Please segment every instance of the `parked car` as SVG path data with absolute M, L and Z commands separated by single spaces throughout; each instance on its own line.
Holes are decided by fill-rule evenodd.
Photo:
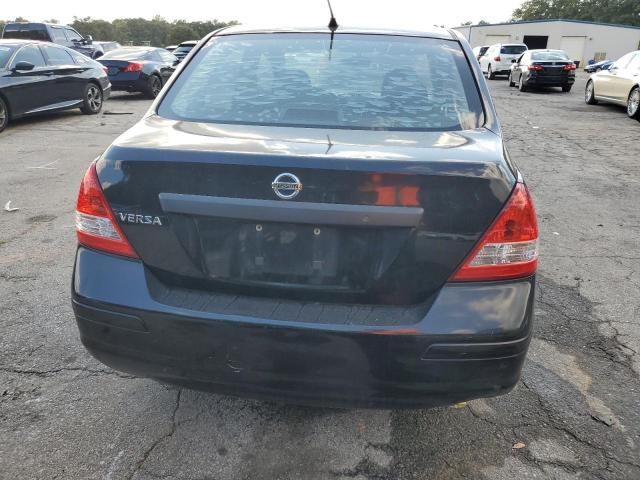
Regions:
M 89 168 L 80 186 L 76 220 L 78 241 L 72 288 L 73 303 L 82 342 L 96 358 L 116 369 L 187 386 L 237 395 L 337 406 L 408 407 L 434 406 L 506 393 L 516 385 L 531 336 L 538 246 L 537 216 L 520 171 L 507 155 L 494 105 L 471 48 L 458 32 L 435 28 L 421 33 L 339 28 L 330 48 L 327 28 L 256 30 L 238 26 L 209 34 L 192 54 L 192 60 L 172 78 L 142 121 L 118 138 Z
M 589 73 L 593 73 L 597 72 L 601 70 L 608 70 L 613 63 L 613 61 L 607 60 L 606 60 L 587 65 L 587 66 L 584 70 Z
M 477 60 L 480 61 L 480 58 L 485 55 L 485 54 L 489 48 L 489 46 L 480 46 L 473 48 L 473 53 Z
M 593 105 L 600 102 L 616 104 L 627 107 L 627 115 L 631 118 L 640 119 L 640 50 L 627 54 L 612 64 L 608 70 L 603 70 L 590 76 L 585 89 L 585 100 L 587 104 Z
M 186 41 L 181 43 L 178 47 L 174 49 L 172 53 L 181 61 L 185 58 L 190 51 L 199 43 L 196 39 L 192 41 Z
M 4 40 L 0 41 L 0 131 L 4 130 L 10 121 L 21 117 L 70 109 L 79 108 L 86 114 L 96 114 L 100 112 L 104 101 L 110 94 L 110 84 L 106 73 L 99 63 L 71 49 L 46 42 L 36 42 L 28 40 Z
M 479 60 L 482 71 L 488 79 L 493 79 L 498 75 L 509 75 L 511 70 L 512 60 L 519 58 L 528 48 L 525 44 L 496 44 L 491 46 Z
M 563 92 L 570 92 L 575 80 L 576 64 L 569 57 L 567 53 L 561 50 L 541 49 L 527 50 L 518 60 L 514 60 L 512 66 L 509 76 L 509 87 L 518 86 L 519 90 L 523 92 L 532 87 L 561 87 Z
M 178 48 L 178 46 L 176 45 L 169 45 L 171 46 L 166 46 L 165 49 L 170 52 L 172 52 Z
M 99 62 L 106 67 L 114 91 L 141 92 L 150 98 L 155 98 L 174 71 L 178 61 L 174 55 L 162 48 L 146 47 L 122 47 L 122 48 L 110 51 L 100 58 Z
M 113 41 L 93 41 L 93 45 L 95 45 L 101 47 L 103 54 L 117 49 L 122 48 L 122 46 L 120 43 Z
M 95 59 L 103 55 L 104 51 L 100 45 L 94 45 L 93 40 L 91 36 L 84 37 L 70 26 L 64 25 L 45 23 L 19 22 L 11 22 L 6 24 L 3 30 L 2 38 L 7 39 L 20 39 L 44 41 L 58 44 L 70 48 Z

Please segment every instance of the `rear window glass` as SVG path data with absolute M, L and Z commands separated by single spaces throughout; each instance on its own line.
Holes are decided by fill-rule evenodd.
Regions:
M 512 54 L 514 55 L 521 54 L 527 50 L 527 47 L 523 45 L 505 45 L 507 46 L 502 46 L 501 49 L 500 53 L 503 54 Z
M 65 43 L 67 39 L 66 38 L 63 29 L 58 27 L 52 27 L 51 30 L 52 41 L 55 43 Z
M 547 52 L 532 52 L 531 56 L 532 60 L 539 61 L 565 61 L 570 60 L 568 56 L 565 52 L 559 51 L 551 51 Z
M 174 51 L 174 53 L 187 53 L 191 51 L 194 47 L 194 45 L 187 45 L 185 46 L 181 46 L 177 47 Z
M 457 42 L 439 39 L 376 35 L 336 34 L 332 49 L 329 34 L 253 34 L 216 37 L 204 47 L 182 73 L 161 104 L 159 114 L 167 118 L 207 122 L 326 128 L 399 130 L 459 130 L 479 127 L 484 120 L 480 99 L 465 56 Z
M 4 46 L 0 46 L 0 68 L 4 68 L 7 64 L 12 55 L 15 50 L 15 48 L 14 47 Z
M 149 54 L 150 50 L 145 48 L 146 49 L 120 49 L 112 50 L 104 54 L 100 59 L 107 59 L 130 60 L 141 60 L 145 58 L 147 54 Z
M 3 38 L 24 39 L 48 41 L 50 40 L 45 25 L 7 25 L 4 30 Z

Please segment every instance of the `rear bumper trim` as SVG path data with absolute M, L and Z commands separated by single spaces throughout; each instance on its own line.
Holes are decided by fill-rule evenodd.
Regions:
M 300 202 L 287 202 L 272 200 L 262 200 L 167 193 L 160 193 L 159 197 L 162 208 L 166 213 L 172 213 L 207 216 L 255 221 L 329 225 L 372 226 L 379 227 L 414 227 L 418 225 L 424 213 L 421 207 L 399 207 Z

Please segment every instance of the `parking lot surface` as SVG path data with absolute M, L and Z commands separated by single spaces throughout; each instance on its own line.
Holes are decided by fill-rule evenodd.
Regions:
M 112 371 L 91 358 L 80 344 L 70 304 L 69 290 L 75 250 L 74 211 L 78 184 L 88 164 L 144 113 L 150 103 L 138 96 L 114 95 L 100 116 L 88 117 L 75 112 L 17 122 L 0 136 L 0 204 L 11 201 L 17 212 L 0 211 L 0 479 L 444 479 L 639 479 L 640 471 L 640 123 L 627 118 L 622 108 L 584 105 L 582 94 L 586 77 L 582 73 L 570 95 L 554 91 L 520 93 L 502 80 L 490 81 L 511 155 L 525 174 L 537 206 L 541 232 L 541 250 L 536 329 L 521 383 L 509 395 L 444 409 L 404 411 L 329 410 L 298 407 L 233 398 L 175 388 Z

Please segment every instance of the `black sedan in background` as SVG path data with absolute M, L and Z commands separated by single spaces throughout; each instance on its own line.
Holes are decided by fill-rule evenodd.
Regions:
M 10 120 L 34 114 L 80 108 L 84 114 L 96 114 L 100 112 L 104 100 L 109 96 L 111 87 L 105 70 L 99 63 L 80 53 L 65 47 L 51 43 L 26 40 L 0 40 L 0 132 L 5 129 Z
M 561 87 L 563 92 L 570 92 L 575 80 L 575 75 L 576 65 L 569 57 L 566 52 L 559 50 L 554 50 L 541 49 L 537 50 L 530 50 L 524 53 L 519 59 L 514 61 L 509 77 L 509 87 L 517 86 L 520 91 L 525 91 L 531 87 Z
M 609 70 L 614 61 L 610 60 L 605 60 L 603 61 L 597 62 L 589 65 L 585 68 L 585 72 L 591 73 L 595 73 L 602 70 Z
M 181 61 L 185 58 L 192 49 L 197 45 L 198 41 L 193 39 L 192 41 L 186 41 L 181 43 L 178 47 L 174 49 L 172 53 Z
M 149 98 L 155 98 L 174 71 L 178 61 L 176 57 L 165 49 L 149 47 L 124 47 L 108 52 L 98 60 L 106 67 L 114 91 L 142 92 Z

